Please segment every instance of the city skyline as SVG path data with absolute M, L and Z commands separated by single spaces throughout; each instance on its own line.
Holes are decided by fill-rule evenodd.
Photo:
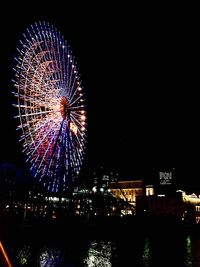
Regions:
M 124 20 L 119 20 L 118 15 L 107 13 L 103 17 L 94 13 L 90 14 L 89 21 L 84 20 L 84 12 L 75 20 L 72 14 L 67 16 L 61 12 L 60 18 L 51 13 L 31 14 L 20 19 L 17 14 L 10 17 L 10 23 L 3 30 L 4 40 L 1 44 L 1 61 L 0 65 L 1 75 L 0 89 L 1 109 L 0 115 L 1 125 L 1 150 L 0 161 L 9 161 L 20 166 L 24 166 L 24 161 L 20 146 L 17 141 L 16 122 L 13 118 L 14 109 L 10 106 L 14 100 L 11 95 L 13 74 L 12 69 L 18 39 L 25 29 L 34 21 L 43 20 L 49 21 L 57 27 L 64 35 L 75 54 L 87 96 L 88 134 L 86 158 L 83 168 L 90 171 L 101 165 L 106 169 L 115 170 L 127 176 L 149 176 L 155 171 L 151 166 L 170 167 L 175 166 L 181 161 L 182 167 L 177 167 L 178 177 L 187 183 L 199 186 L 198 167 L 192 149 L 198 149 L 196 106 L 192 104 L 195 99 L 193 94 L 195 69 L 196 43 L 195 30 L 185 24 L 180 25 L 178 20 L 147 23 L 149 19 L 128 17 Z

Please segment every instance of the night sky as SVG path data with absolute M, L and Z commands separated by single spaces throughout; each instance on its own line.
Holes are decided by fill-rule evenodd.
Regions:
M 23 168 L 25 164 L 20 145 L 17 140 L 18 134 L 15 130 L 16 122 L 13 118 L 14 108 L 10 107 L 14 100 L 11 95 L 13 74 L 12 67 L 16 50 L 17 42 L 26 27 L 35 21 L 42 20 L 48 21 L 56 26 L 63 34 L 71 46 L 81 73 L 87 99 L 88 132 L 86 156 L 82 172 L 90 176 L 92 172 L 101 166 L 107 171 L 119 172 L 120 176 L 126 178 L 143 178 L 153 181 L 160 169 L 176 167 L 176 172 L 178 183 L 189 187 L 200 188 L 199 161 L 199 98 L 198 94 L 199 84 L 199 31 L 194 17 L 178 10 L 166 14 L 163 10 L 150 14 L 148 10 L 117 6 L 113 7 L 103 6 L 88 6 L 68 5 L 64 8 L 54 3 L 54 7 L 50 5 L 38 8 L 34 6 L 23 10 L 19 7 L 6 8 L 2 10 L 4 17 L 0 17 L 1 36 L 0 51 L 0 162 L 7 161 Z

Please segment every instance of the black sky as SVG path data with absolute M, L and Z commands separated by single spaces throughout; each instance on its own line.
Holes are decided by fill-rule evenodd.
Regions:
M 82 75 L 83 82 L 87 96 L 88 112 L 88 136 L 86 158 L 83 168 L 91 171 L 100 166 L 104 166 L 105 169 L 117 171 L 127 177 L 149 177 L 154 178 L 159 168 L 169 168 L 176 167 L 178 180 L 186 184 L 200 187 L 199 174 L 199 100 L 198 92 L 199 86 L 199 42 L 196 18 L 186 12 L 182 13 L 180 9 L 166 12 L 162 9 L 151 13 L 148 9 L 123 6 L 78 5 L 78 3 L 73 5 L 66 2 L 66 7 L 60 4 L 48 5 L 38 8 L 37 5 L 23 9 L 21 6 L 2 9 L 3 16 L 0 17 L 1 36 L 0 47 L 0 147 L 0 161 L 9 161 L 20 166 L 24 166 L 24 161 L 20 146 L 17 141 L 18 134 L 15 130 L 16 123 L 13 118 L 12 97 L 12 66 L 18 40 L 25 29 L 34 21 L 43 20 L 48 21 L 56 26 L 65 36 L 72 48 Z

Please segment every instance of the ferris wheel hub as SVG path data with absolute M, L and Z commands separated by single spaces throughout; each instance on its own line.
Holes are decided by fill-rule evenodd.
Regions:
M 69 117 L 70 110 L 69 106 L 69 102 L 67 98 L 66 97 L 62 97 L 60 103 L 60 110 L 62 118 L 65 119 L 68 115 Z

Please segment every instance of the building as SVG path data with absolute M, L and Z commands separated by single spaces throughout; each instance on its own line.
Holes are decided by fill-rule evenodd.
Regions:
M 190 194 L 186 194 L 186 192 L 181 190 L 177 190 L 177 192 L 181 193 L 183 202 L 184 204 L 184 212 L 183 217 L 182 219 L 186 221 L 192 221 L 198 224 L 200 223 L 200 195 L 195 194 L 195 193 Z
M 139 215 L 146 215 L 150 217 L 165 217 L 165 218 L 169 217 L 181 221 L 183 216 L 184 210 L 184 205 L 181 194 L 176 192 L 174 193 L 168 194 L 166 195 L 162 194 L 147 196 L 138 196 L 136 200 L 136 214 Z
M 139 196 L 150 195 L 154 195 L 154 189 L 152 185 L 145 185 L 143 180 L 132 180 L 128 181 L 114 181 L 110 182 L 110 189 L 112 194 L 118 199 L 122 199 L 128 202 L 134 206 L 136 205 L 136 197 Z
M 187 223 L 195 223 L 200 224 L 200 195 L 196 195 L 195 193 L 191 194 L 187 194 L 181 190 L 177 190 L 166 194 L 158 194 L 146 196 L 136 196 L 136 214 L 140 215 L 144 214 L 151 217 L 172 217 L 177 220 L 182 221 L 181 220 Z

